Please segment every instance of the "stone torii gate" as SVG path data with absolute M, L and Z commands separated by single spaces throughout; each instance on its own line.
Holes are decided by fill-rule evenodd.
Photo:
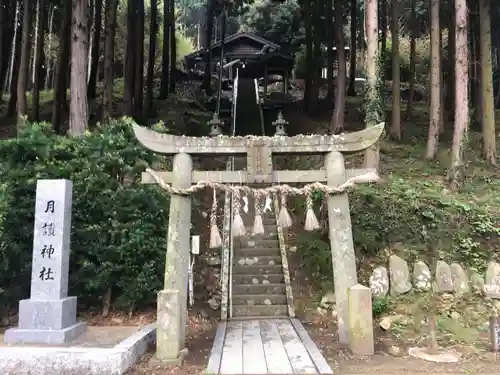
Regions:
M 369 172 L 363 169 L 345 169 L 343 153 L 355 153 L 366 149 L 377 142 L 384 130 L 384 123 L 358 132 L 338 135 L 312 135 L 261 137 L 254 136 L 242 137 L 219 136 L 215 137 L 195 137 L 175 136 L 156 132 L 144 127 L 134 125 L 135 136 L 144 147 L 156 153 L 167 155 L 175 155 L 173 161 L 173 171 L 157 172 L 159 177 L 174 188 L 185 189 L 198 182 L 207 181 L 228 184 L 286 184 L 321 182 L 325 182 L 330 186 L 339 186 L 350 178 Z M 181 355 L 184 351 L 187 308 L 188 263 L 190 248 L 191 200 L 190 196 L 172 195 L 170 204 L 164 289 L 158 293 L 157 340 L 156 359 L 166 363 L 178 363 L 182 361 Z M 347 294 L 349 288 L 357 284 L 357 276 L 348 199 L 347 193 L 328 196 L 329 234 L 332 254 L 336 300 L 338 312 L 339 341 L 343 344 L 348 344 Z M 199 171 L 193 170 L 191 154 L 247 155 L 247 171 Z M 325 170 L 273 170 L 272 156 L 278 154 L 325 154 Z M 143 173 L 142 179 L 143 183 L 155 183 L 155 179 L 147 173 Z

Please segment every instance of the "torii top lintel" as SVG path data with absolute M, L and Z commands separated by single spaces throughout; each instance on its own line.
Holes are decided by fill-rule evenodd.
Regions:
M 231 155 L 248 153 L 249 147 L 257 146 L 267 146 L 273 154 L 294 154 L 298 153 L 305 154 L 320 154 L 335 151 L 346 153 L 358 152 L 368 148 L 377 142 L 384 130 L 384 123 L 356 132 L 337 135 L 300 135 L 291 137 L 285 136 L 261 137 L 254 136 L 238 137 L 219 136 L 215 137 L 195 137 L 177 136 L 156 132 L 147 128 L 136 125 L 133 126 L 135 136 L 143 146 L 152 151 L 160 154 L 173 155 L 178 153 L 197 154 L 224 154 Z

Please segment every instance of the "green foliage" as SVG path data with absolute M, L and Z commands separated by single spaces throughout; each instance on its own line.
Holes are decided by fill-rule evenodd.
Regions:
M 194 52 L 195 48 L 194 47 L 194 43 L 192 39 L 186 36 L 183 29 L 179 28 L 176 32 L 176 64 L 179 69 L 183 66 L 184 57 L 190 53 Z M 161 60 L 157 61 L 157 65 L 160 66 Z
M 483 268 L 493 255 L 484 248 L 492 245 L 497 247 L 500 234 L 500 214 L 486 207 L 472 204 L 459 198 L 444 194 L 440 191 L 438 183 L 428 180 L 410 183 L 404 178 L 393 177 L 387 185 L 382 187 L 360 187 L 353 195 L 351 205 L 353 212 L 353 229 L 354 239 L 357 249 L 367 254 L 376 254 L 381 250 L 400 244 L 410 251 L 411 255 L 422 259 L 429 258 L 433 255 L 428 253 L 428 249 L 438 249 L 441 257 L 448 261 L 457 260 L 479 269 Z
M 389 308 L 389 303 L 387 298 L 383 297 L 377 297 L 373 299 L 372 303 L 372 307 L 373 315 L 376 317 L 380 316 L 388 312 Z
M 0 175 L 0 286 L 10 285 L 3 295 L 5 302 L 13 304 L 29 295 L 31 267 L 36 183 L 37 179 L 58 178 L 70 179 L 73 183 L 73 197 L 71 243 L 70 288 L 72 294 L 79 296 L 79 301 L 85 304 L 95 304 L 109 288 L 113 288 L 113 295 L 121 306 L 138 306 L 151 303 L 154 299 L 155 291 L 161 288 L 166 244 L 166 229 L 168 198 L 155 186 L 144 186 L 140 184 L 140 174 L 145 165 L 160 161 L 137 143 L 131 128 L 132 119 L 113 120 L 97 132 L 76 138 L 68 138 L 54 135 L 49 124 L 30 124 L 20 138 L 0 141 L 0 157 L 3 163 Z
M 242 30 L 252 32 L 273 42 L 281 46 L 287 52 L 293 53 L 299 45 L 304 39 L 304 32 L 301 19 L 301 9 L 299 3 L 294 0 L 283 3 L 276 3 L 264 0 L 255 2 L 248 10 L 243 19 Z
M 398 253 L 411 262 L 418 259 L 431 263 L 435 255 L 448 262 L 456 261 L 479 270 L 483 270 L 489 260 L 497 260 L 500 247 L 500 184 L 495 176 L 476 163 L 480 156 L 469 163 L 467 173 L 468 179 L 461 192 L 456 195 L 446 190 L 443 177 L 446 173 L 447 161 L 430 165 L 422 160 L 424 151 L 414 147 L 393 146 L 389 152 L 388 143 L 383 142 L 381 146 L 383 182 L 372 186 L 358 186 L 349 196 L 354 244 L 361 278 L 371 271 L 373 263 L 381 264 L 386 258 L 387 251 Z M 316 233 L 300 233 L 297 237 L 297 255 L 306 272 L 320 285 L 328 280 L 332 280 L 331 258 L 329 240 L 326 234 Z
M 295 62 L 296 75 L 300 77 L 305 77 L 306 75 L 307 70 L 306 53 L 306 47 L 307 46 L 303 45 L 299 47 L 294 56 Z
M 423 84 L 427 84 L 430 66 L 430 41 L 429 37 L 423 37 L 416 39 L 416 54 L 415 77 L 417 83 Z M 401 82 L 409 82 L 411 74 L 410 67 L 410 37 L 399 37 L 399 52 L 400 74 Z M 381 65 L 385 80 L 392 80 L 392 40 L 389 34 L 387 40 L 385 58 Z
M 122 3 L 118 8 L 117 17 L 118 18 L 115 42 L 115 61 L 125 61 L 126 46 L 127 40 L 127 16 L 126 3 Z M 178 67 L 182 67 L 182 62 L 185 56 L 186 55 L 194 51 L 194 41 L 186 35 L 185 30 L 180 23 L 176 23 L 176 62 Z M 163 39 L 163 18 L 160 11 L 159 13 L 158 31 L 156 43 L 155 66 L 155 73 L 161 72 L 161 63 Z M 150 18 L 150 6 L 145 9 L 144 55 L 147 56 L 147 52 L 149 48 Z M 161 5 L 158 11 L 162 10 Z M 146 60 L 144 64 L 148 64 Z
M 326 282 L 331 281 L 332 276 L 332 261 L 330 249 L 330 244 L 328 238 L 324 238 L 315 233 L 302 232 L 297 237 L 297 255 L 302 266 L 306 273 L 312 277 L 312 282 L 319 286 Z

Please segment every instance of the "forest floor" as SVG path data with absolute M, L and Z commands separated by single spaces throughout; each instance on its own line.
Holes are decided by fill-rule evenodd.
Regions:
M 291 267 L 295 302 L 298 316 L 336 373 L 379 373 L 396 374 L 417 372 L 438 373 L 450 373 L 497 372 L 496 360 L 500 359 L 488 352 L 487 345 L 488 339 L 485 323 L 491 311 L 491 305 L 482 299 L 473 299 L 458 303 L 450 303 L 448 313 L 438 319 L 438 336 L 440 344 L 461 354 L 461 362 L 456 365 L 439 365 L 409 358 L 406 354 L 408 346 L 425 346 L 426 326 L 419 317 L 425 318 L 419 307 L 424 296 L 412 295 L 391 300 L 384 314 L 399 316 L 398 321 L 394 321 L 390 330 L 381 330 L 378 319 L 374 320 L 376 337 L 376 356 L 369 358 L 353 358 L 348 351 L 339 346 L 337 340 L 337 328 L 333 314 L 318 307 L 320 299 L 331 287 L 331 283 L 318 284 L 310 280 L 310 275 L 300 272 L 296 265 L 300 261 L 291 254 Z M 429 163 L 424 160 L 427 131 L 428 115 L 424 104 L 418 104 L 411 121 L 403 121 L 403 140 L 396 143 L 386 139 L 380 142 L 381 158 L 380 170 L 382 177 L 399 178 L 423 194 L 434 197 L 448 194 L 445 178 L 451 155 L 448 146 L 451 140 L 452 125 L 448 123 L 440 141 L 442 145 L 435 162 Z M 201 374 L 205 370 L 218 321 L 218 314 L 203 306 L 195 306 L 189 313 L 187 336 L 189 353 L 183 366 L 166 369 L 151 369 L 148 363 L 153 354 L 152 348 L 127 375 Z M 459 192 L 453 197 L 465 204 L 489 206 L 498 213 L 500 209 L 500 175 L 482 162 L 479 150 L 474 145 L 479 144 L 479 134 L 471 133 L 466 163 L 467 177 Z M 117 312 L 105 319 L 97 314 L 84 314 L 90 325 L 142 325 L 155 321 L 155 310 L 129 315 Z M 329 114 L 312 120 L 293 109 L 284 115 L 294 129 L 301 129 L 303 133 L 321 133 L 327 130 L 329 122 Z M 161 120 L 172 126 L 187 119 L 170 102 L 157 103 L 158 113 L 150 122 Z M 349 98 L 346 113 L 346 131 L 363 128 L 363 115 L 361 111 L 361 100 Z M 366 283 L 372 268 L 380 260 L 375 257 L 366 257 L 359 269 L 361 282 Z M 51 93 L 41 94 L 43 119 L 50 120 L 51 102 Z M 5 137 L 15 132 L 15 121 L 2 121 L 0 132 Z M 199 111 L 190 117 L 191 124 L 198 124 L 207 120 L 210 116 Z M 348 166 L 360 165 L 361 156 L 354 156 L 347 159 Z M 115 92 L 118 98 L 122 89 L 118 82 Z M 297 228 L 289 235 L 300 235 L 301 230 Z M 304 165 L 302 169 L 308 169 L 311 165 Z M 491 252 L 500 250 L 492 247 Z

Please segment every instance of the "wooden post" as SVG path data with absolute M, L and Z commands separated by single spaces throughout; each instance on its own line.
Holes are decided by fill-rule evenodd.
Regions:
M 353 286 L 357 284 L 357 275 L 354 248 L 351 227 L 351 223 L 348 196 L 347 192 L 342 194 L 332 195 L 327 198 L 329 225 L 329 234 L 332 254 L 334 285 L 335 289 L 337 315 L 338 317 L 338 326 L 339 342 L 343 345 L 347 345 L 349 341 L 348 328 L 348 290 Z M 343 155 L 339 152 L 329 152 L 325 158 L 325 167 L 327 175 L 327 184 L 330 186 L 337 186 L 345 182 L 346 176 L 345 165 Z
M 264 78 L 263 82 L 264 86 L 263 95 L 263 103 L 265 103 L 267 99 L 267 94 L 268 76 L 268 69 L 267 62 L 266 60 L 264 67 Z
M 157 347 L 156 356 L 158 360 L 167 363 L 178 363 L 183 360 L 179 356 L 185 345 L 185 334 L 187 315 L 187 297 L 188 275 L 190 245 L 191 197 L 187 196 L 171 195 L 168 230 L 167 247 L 164 281 L 164 290 L 160 291 L 158 296 L 157 339 Z M 173 163 L 174 176 L 172 182 L 173 188 L 187 188 L 191 187 L 192 163 L 192 157 L 185 153 L 180 153 L 174 156 Z

